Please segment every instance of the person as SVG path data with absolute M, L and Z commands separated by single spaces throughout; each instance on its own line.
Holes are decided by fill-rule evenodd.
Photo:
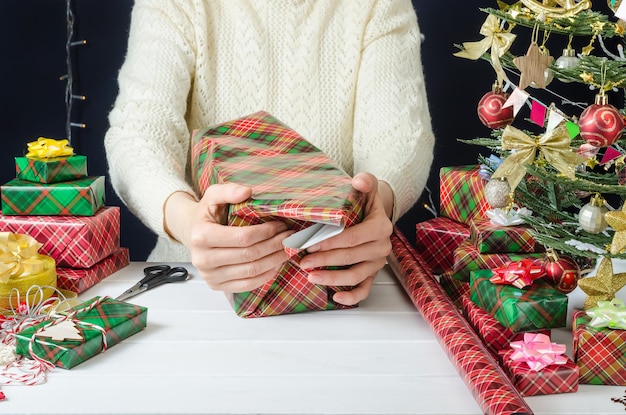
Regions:
M 413 206 L 423 189 L 432 163 L 434 142 L 420 53 L 421 34 L 411 0 L 136 0 L 132 10 L 127 55 L 118 75 L 119 92 L 109 116 L 110 126 L 104 138 L 111 184 L 127 208 L 159 237 L 148 261 L 191 262 L 211 288 L 231 292 L 249 291 L 272 279 L 286 258 L 281 241 L 292 232 L 278 221 L 245 227 L 230 227 L 223 224 L 227 205 L 247 200 L 252 189 L 237 184 L 211 185 L 200 200 L 190 183 L 190 132 L 263 110 L 276 117 L 331 157 L 353 178 L 352 186 L 368 195 L 363 221 L 308 249 L 300 265 L 310 271 L 309 280 L 318 284 L 355 286 L 351 290 L 335 293 L 333 300 L 350 306 L 368 297 L 376 274 L 384 265 L 391 248 L 392 224 Z M 344 269 L 322 270 L 318 267 L 345 265 Z

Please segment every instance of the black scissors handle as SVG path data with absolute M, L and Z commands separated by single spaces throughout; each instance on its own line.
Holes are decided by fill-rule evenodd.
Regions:
M 168 283 L 183 281 L 188 278 L 188 272 L 186 268 L 182 267 L 171 267 L 167 265 L 156 265 L 154 266 L 147 267 L 143 270 L 145 275 L 140 282 L 141 286 L 145 286 L 146 291 L 147 290 L 154 288 L 163 284 Z

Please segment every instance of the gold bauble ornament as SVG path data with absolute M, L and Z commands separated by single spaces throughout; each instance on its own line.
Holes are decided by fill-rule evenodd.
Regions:
M 521 3 L 526 7 L 537 14 L 550 18 L 565 18 L 574 16 L 583 11 L 591 8 L 591 0 L 582 0 L 577 2 L 574 0 L 545 0 L 541 1 L 533 0 L 521 0 Z

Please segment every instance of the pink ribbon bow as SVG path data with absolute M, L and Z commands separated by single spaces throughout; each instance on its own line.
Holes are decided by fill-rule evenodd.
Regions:
M 519 261 L 513 261 L 507 262 L 504 266 L 493 269 L 492 271 L 494 275 L 490 279 L 491 282 L 497 284 L 509 284 L 521 289 L 532 284 L 534 280 L 544 276 L 544 272 L 543 267 L 532 259 L 526 258 Z
M 538 371 L 550 365 L 558 365 L 567 363 L 567 357 L 562 355 L 566 352 L 566 346 L 564 345 L 550 342 L 550 337 L 544 334 L 538 333 L 525 333 L 523 341 L 516 341 L 509 344 L 515 350 L 510 359 L 519 362 L 525 362 L 532 371 Z

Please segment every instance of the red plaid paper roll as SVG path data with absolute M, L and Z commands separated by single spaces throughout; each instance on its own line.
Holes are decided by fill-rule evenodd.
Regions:
M 389 259 L 389 263 L 404 288 L 428 324 L 485 414 L 492 415 L 532 414 L 532 411 L 498 364 L 467 323 L 432 275 L 420 264 L 420 258 L 397 228 L 392 237 L 393 252 Z

